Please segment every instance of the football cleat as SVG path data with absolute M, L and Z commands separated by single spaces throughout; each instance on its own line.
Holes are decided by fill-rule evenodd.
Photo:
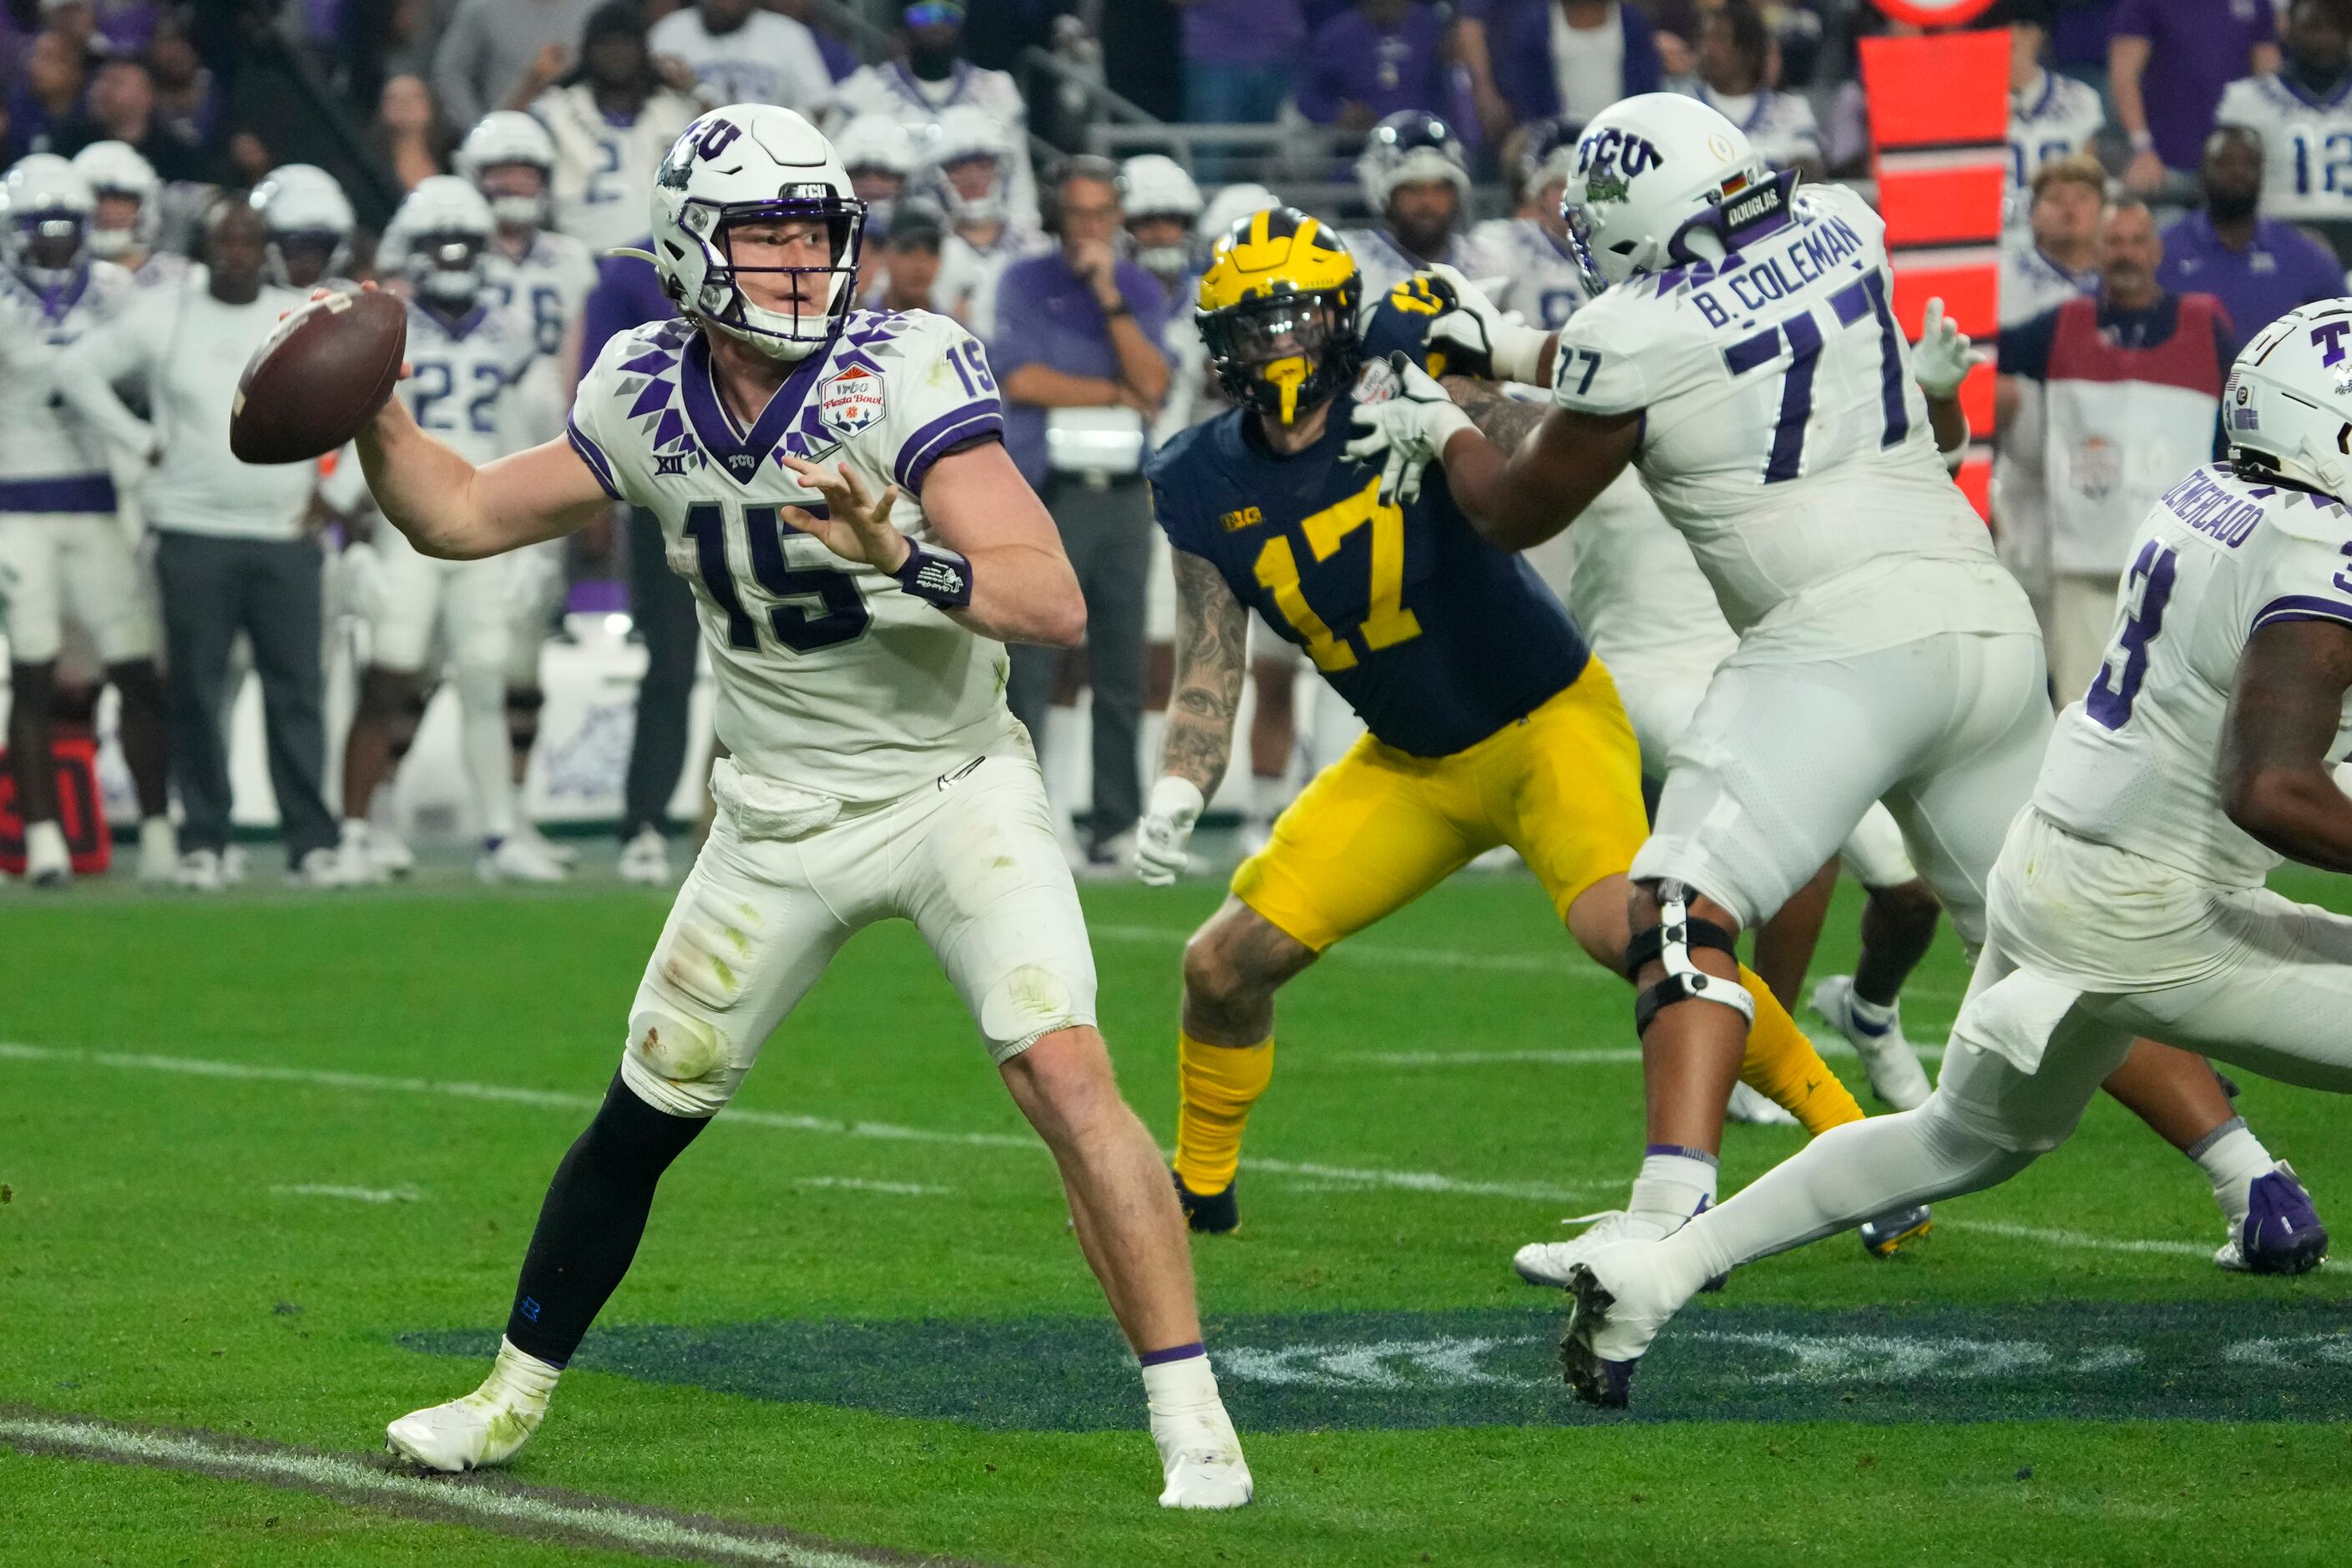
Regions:
M 565 865 L 544 851 L 544 840 L 515 835 L 504 837 L 493 843 L 486 843 L 475 864 L 478 879 L 486 882 L 512 881 L 548 883 L 563 881 L 569 874 Z
M 1882 1101 L 1897 1110 L 1909 1110 L 1927 1101 L 1932 1087 L 1901 1026 L 1899 1012 L 1884 1026 L 1874 1028 L 1856 1016 L 1852 976 L 1832 975 L 1814 987 L 1811 1008 L 1853 1046 L 1863 1061 L 1873 1090 Z
M 224 890 L 225 883 L 221 856 L 214 850 L 198 847 L 180 857 L 174 873 L 173 881 L 181 889 L 207 893 L 217 893 Z
M 1790 1111 L 1744 1083 L 1735 1083 L 1727 1108 L 1727 1120 L 1745 1124 L 1763 1126 L 1796 1126 L 1798 1121 Z
M 1192 1510 L 1229 1510 L 1244 1506 L 1253 1500 L 1254 1483 L 1229 1416 L 1219 1401 L 1164 1414 L 1155 1411 L 1150 1417 L 1151 1433 L 1162 1462 L 1165 1486 L 1159 1499 L 1160 1507 Z
M 672 879 L 666 838 L 657 828 L 647 826 L 641 829 L 624 845 L 618 859 L 617 871 L 620 880 L 627 884 L 646 886 L 667 886 Z
M 28 824 L 24 830 L 26 861 L 25 880 L 37 889 L 57 889 L 69 886 L 72 877 L 69 851 L 59 825 L 53 820 Z
M 1195 1194 L 1186 1186 L 1181 1176 L 1171 1173 L 1177 1196 L 1190 1229 L 1195 1233 L 1221 1235 L 1233 1233 L 1238 1229 L 1237 1182 L 1216 1193 L 1208 1194 Z
M 386 1429 L 387 1451 L 428 1469 L 453 1473 L 503 1464 L 520 1449 L 540 1426 L 544 1412 L 515 1408 L 499 1396 L 479 1390 L 457 1400 L 413 1412 L 390 1424 Z
M 2326 1259 L 2328 1236 L 2306 1190 L 2299 1184 L 2290 1165 L 2282 1161 L 2270 1172 L 2252 1181 L 2247 1216 L 2231 1224 L 2229 1238 L 2214 1256 L 2215 1264 L 2223 1270 L 2264 1275 L 2295 1275 L 2313 1270 Z
M 169 886 L 176 880 L 180 860 L 175 832 L 168 817 L 143 818 L 140 827 L 137 877 L 141 883 L 152 886 Z
M 1589 1223 L 1589 1228 L 1568 1242 L 1529 1243 L 1516 1251 L 1511 1265 L 1522 1279 L 1530 1284 L 1553 1289 L 1567 1289 L 1575 1271 L 1601 1250 L 1623 1242 L 1649 1242 L 1663 1239 L 1672 1229 L 1651 1219 L 1619 1210 L 1571 1217 L 1563 1224 Z M 1720 1275 L 1707 1281 L 1701 1289 L 1710 1292 L 1722 1289 L 1726 1279 Z
M 321 847 L 305 852 L 297 865 L 289 868 L 288 878 L 289 884 L 316 889 L 331 889 L 344 886 L 343 860 L 336 849 Z
M 416 862 L 415 852 L 398 835 L 382 827 L 371 827 L 367 839 L 367 850 L 373 867 L 378 874 L 373 879 L 404 879 L 414 871 Z
M 1606 1407 L 1625 1408 L 1634 1371 L 1656 1335 L 1684 1302 L 1658 1276 L 1652 1247 L 1639 1242 L 1601 1248 L 1591 1260 L 1574 1266 L 1566 1287 L 1572 1304 L 1559 1351 L 1565 1378 L 1580 1401 Z
M 1864 1220 L 1858 1229 L 1862 1243 L 1868 1254 L 1880 1258 L 1891 1258 L 1906 1245 L 1926 1237 L 1932 1228 L 1931 1210 L 1926 1205 L 1916 1205 L 1888 1211 Z

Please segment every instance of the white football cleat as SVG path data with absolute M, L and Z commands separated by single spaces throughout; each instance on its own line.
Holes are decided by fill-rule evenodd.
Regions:
M 218 893 L 225 889 L 221 856 L 214 850 L 198 848 L 179 857 L 173 881 L 182 889 L 205 893 Z
M 376 874 L 369 879 L 404 879 L 414 871 L 416 862 L 415 851 L 396 834 L 382 827 L 371 827 L 367 836 L 367 851 Z
M 526 820 L 517 824 L 511 837 L 528 842 L 537 852 L 569 869 L 577 862 L 579 853 L 576 847 L 553 841 L 546 837 L 535 823 Z
M 347 820 L 342 824 L 340 842 L 337 851 L 339 879 L 344 886 L 362 886 L 388 880 L 389 872 L 378 863 L 373 852 L 371 831 L 363 822 Z
M 34 887 L 49 889 L 64 889 L 72 879 L 69 852 L 59 825 L 53 820 L 29 824 L 25 828 L 26 864 L 24 879 Z
M 1164 1414 L 1154 1412 L 1150 1418 L 1151 1432 L 1163 1466 L 1165 1487 L 1158 1500 L 1162 1508 L 1198 1510 L 1229 1510 L 1243 1507 L 1252 1501 L 1254 1483 L 1230 1418 L 1220 1401 Z
M 1795 1126 L 1798 1121 L 1790 1112 L 1743 1082 L 1734 1084 L 1727 1109 L 1727 1120 L 1745 1124 L 1765 1126 Z
M 668 886 L 672 879 L 666 837 L 657 829 L 648 826 L 643 828 L 625 844 L 620 853 L 617 868 L 619 878 L 624 883 L 646 886 Z
M 176 879 L 180 860 L 175 832 L 168 817 L 148 817 L 140 823 L 138 881 L 150 886 L 168 886 Z
M 1573 1269 L 1588 1262 L 1602 1249 L 1626 1241 L 1655 1241 L 1671 1233 L 1669 1228 L 1647 1217 L 1638 1217 L 1622 1209 L 1573 1217 L 1563 1224 L 1589 1222 L 1589 1228 L 1567 1242 L 1529 1243 L 1517 1250 L 1511 1263 L 1517 1274 L 1529 1284 L 1557 1289 L 1567 1288 Z
M 485 882 L 519 881 L 540 883 L 562 882 L 568 876 L 568 868 L 532 840 L 518 835 L 504 837 L 493 845 L 487 845 L 476 862 L 477 876 Z
M 478 1390 L 457 1400 L 413 1412 L 390 1424 L 386 1428 L 387 1450 L 429 1469 L 457 1472 L 503 1464 L 520 1449 L 540 1425 L 544 1413 L 515 1408 L 497 1396 Z
M 1635 1241 L 1597 1248 L 1590 1259 L 1576 1266 L 1566 1286 L 1574 1301 L 1559 1350 L 1566 1378 L 1578 1398 L 1589 1404 L 1622 1408 L 1628 1402 L 1633 1372 L 1658 1333 L 1689 1297 L 1667 1282 L 1654 1243 Z
M 332 889 L 345 886 L 342 858 L 336 849 L 320 847 L 305 852 L 299 863 L 289 870 L 288 881 L 291 885 L 320 890 Z
M 1812 1009 L 1853 1047 L 1863 1061 L 1874 1091 L 1881 1100 L 1897 1111 L 1913 1110 L 1926 1101 L 1933 1089 L 1902 1028 L 1898 1007 L 1886 1024 L 1874 1029 L 1857 1017 L 1852 976 L 1832 975 L 1816 985 L 1811 999 Z

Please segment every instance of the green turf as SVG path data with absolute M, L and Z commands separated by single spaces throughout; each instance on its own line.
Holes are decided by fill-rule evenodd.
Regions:
M 2225 1278 L 2197 1256 L 2055 1247 L 1961 1226 L 1973 1221 L 2210 1247 L 2220 1229 L 2199 1174 L 2111 1105 L 2095 1107 L 2076 1142 L 2006 1188 L 1945 1206 L 1946 1227 L 1916 1256 L 1876 1266 L 1843 1239 L 1756 1266 L 1675 1331 L 1845 1332 L 1860 1322 L 2011 1345 L 2145 1345 L 2138 1383 L 2089 1384 L 2064 1419 L 1943 1368 L 1770 1394 L 1784 1352 L 1722 1341 L 1687 1367 L 1748 1369 L 1744 1394 L 1671 1421 L 1591 1423 L 1543 1387 L 1542 1299 L 1509 1277 L 1508 1250 L 1618 1196 L 1642 1143 L 1633 1065 L 1404 1065 L 1381 1055 L 1592 1049 L 1630 1044 L 1628 994 L 1569 952 L 1531 882 L 1461 879 L 1301 978 L 1283 999 L 1280 1071 L 1251 1129 L 1254 1155 L 1559 1189 L 1558 1199 L 1372 1187 L 1327 1177 L 1244 1173 L 1244 1233 L 1196 1245 L 1204 1306 L 1235 1351 L 1465 1334 L 1524 1322 L 1528 1342 L 1480 1365 L 1512 1385 L 1494 1402 L 1444 1392 L 1407 1355 L 1382 1399 L 1313 1399 L 1226 1374 L 1235 1407 L 1291 1410 L 1249 1441 L 1262 1500 L 1235 1517 L 1166 1517 L 1132 1382 L 1103 1374 L 1104 1320 L 1045 1158 L 1026 1150 L 720 1123 L 667 1180 L 638 1264 L 515 1475 L 520 1480 L 881 1546 L 1024 1564 L 1762 1562 L 2311 1560 L 2352 1521 L 2342 1489 L 2345 1282 Z M 0 1042 L 360 1075 L 345 1085 L 252 1079 L 0 1052 L 0 1402 L 364 1453 L 392 1415 L 471 1386 L 478 1365 L 434 1350 L 499 1328 L 544 1181 L 586 1113 L 573 1107 L 383 1086 L 393 1079 L 599 1093 L 665 900 L 613 889 L 488 893 L 455 884 L 334 900 L 263 893 L 195 904 L 89 890 L 0 903 Z M 0 1562 L 332 1563 L 603 1560 L 247 1484 L 0 1453 Z M 945 1131 L 1019 1132 L 958 1003 L 908 929 L 862 935 L 775 1042 L 739 1100 L 751 1109 Z M 1163 1141 L 1172 1132 L 1176 957 L 1216 889 L 1091 891 L 1106 1026 L 1131 1099 Z M 2340 1103 L 2251 1081 L 2242 1108 L 2328 1207 L 2352 1188 Z M 1965 977 L 1945 936 L 1906 1005 L 1914 1037 L 1940 1037 Z M 1733 1129 L 1724 1165 L 1733 1186 L 1798 1146 L 1790 1131 Z M 1851 957 L 1853 907 L 1842 899 L 1817 973 Z M 412 1189 L 418 1200 L 373 1204 L 273 1188 Z M 2212 1384 L 2253 1378 L 2271 1404 L 2229 1405 Z

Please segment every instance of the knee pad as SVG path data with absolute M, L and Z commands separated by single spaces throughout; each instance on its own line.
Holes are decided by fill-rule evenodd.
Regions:
M 1625 975 L 1638 984 L 1639 972 L 1652 961 L 1662 963 L 1666 972 L 1659 982 L 1638 994 L 1636 1006 L 1636 1037 L 1643 1035 L 1663 1008 L 1692 1001 L 1712 1002 L 1732 1009 L 1752 1025 L 1755 1013 L 1754 998 L 1738 981 L 1707 974 L 1691 963 L 1691 948 L 1703 947 L 1738 957 L 1734 934 L 1717 924 L 1688 914 L 1690 889 L 1671 879 L 1655 884 L 1661 923 L 1632 934 L 1625 959 Z
M 630 1088 L 642 1099 L 657 1109 L 677 1116 L 708 1118 L 725 1105 L 740 1076 L 734 1067 L 724 1033 L 709 1023 L 686 1017 L 680 1012 L 645 1008 L 632 1016 L 621 1070 Z

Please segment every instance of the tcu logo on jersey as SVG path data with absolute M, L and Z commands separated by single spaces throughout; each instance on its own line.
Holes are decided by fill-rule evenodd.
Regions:
M 1617 127 L 1608 127 L 1585 138 L 1579 147 L 1578 172 L 1586 180 L 1586 201 L 1625 200 L 1631 181 L 1652 169 L 1663 167 L 1664 160 L 1654 145 L 1644 138 Z
M 846 437 L 864 429 L 883 418 L 886 406 L 880 374 L 864 366 L 851 365 L 820 384 L 817 393 L 820 417 L 824 425 Z

